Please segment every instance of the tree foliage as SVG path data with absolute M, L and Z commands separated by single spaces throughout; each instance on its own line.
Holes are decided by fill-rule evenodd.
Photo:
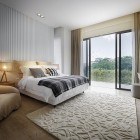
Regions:
M 92 62 L 91 67 L 91 79 L 95 81 L 100 81 L 111 82 L 115 82 L 115 59 L 107 58 L 96 58 L 94 62 Z M 121 58 L 121 83 L 124 84 L 131 84 L 132 70 L 132 57 L 130 56 L 125 56 Z M 119 63 L 117 65 L 119 68 Z
M 95 69 L 99 69 L 114 70 L 115 68 L 115 59 L 107 58 L 96 58 L 94 62 L 92 62 L 92 68 Z M 125 57 L 121 57 L 121 70 L 126 70 L 124 69 L 131 70 L 132 70 L 132 57 L 130 56 L 123 56 Z M 119 60 L 117 65 L 119 66 Z M 119 59 L 118 57 L 117 59 Z
M 96 58 L 94 62 L 92 64 L 92 68 L 95 69 L 100 69 L 113 70 L 115 69 L 115 60 L 110 58 Z
M 127 70 L 125 69 L 129 70 L 132 70 L 132 57 L 130 56 L 125 56 L 121 58 L 121 69 L 123 70 Z

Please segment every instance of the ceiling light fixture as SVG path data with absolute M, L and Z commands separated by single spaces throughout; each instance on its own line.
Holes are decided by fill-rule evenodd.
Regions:
M 40 17 L 43 18 L 45 17 L 41 15 Z
M 37 13 L 38 16 L 41 16 L 41 14 Z
M 37 17 L 38 16 L 42 18 L 45 18 L 45 16 L 44 16 L 39 13 L 37 13 Z

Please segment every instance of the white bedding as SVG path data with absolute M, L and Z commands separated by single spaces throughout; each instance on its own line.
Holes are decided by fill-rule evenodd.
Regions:
M 55 105 L 56 105 L 76 95 L 81 93 L 88 88 L 89 84 L 87 83 L 80 86 L 74 88 L 63 93 L 57 97 L 55 97 L 51 89 L 44 86 L 39 86 L 38 83 L 41 79 L 45 79 L 48 77 L 37 78 L 31 77 L 33 76 L 27 76 L 29 77 L 25 77 L 20 80 L 18 84 L 18 89 L 19 87 L 20 92 L 34 98 L 50 104 Z M 55 77 L 57 76 L 52 76 Z

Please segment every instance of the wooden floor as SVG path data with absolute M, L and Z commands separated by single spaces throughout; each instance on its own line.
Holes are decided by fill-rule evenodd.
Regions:
M 36 110 L 43 107 L 44 106 L 48 106 L 48 110 L 49 110 L 54 107 L 52 106 L 47 104 L 36 100 L 26 96 L 22 95 L 22 106 L 18 110 L 13 112 L 9 117 L 1 121 L 0 122 L 0 140 L 57 140 L 56 138 L 51 135 L 35 124 L 29 120 L 25 115 Z M 139 129 L 140 127 L 140 100 L 137 99 L 136 101 L 138 124 Z
M 36 100 L 26 96 L 22 95 L 22 106 L 17 110 L 13 112 L 12 113 L 9 117 L 1 121 L 0 122 L 0 140 L 58 140 L 44 130 L 29 120 L 26 116 L 26 114 L 27 114 L 34 111 L 47 105 L 48 106 L 48 110 L 54 107 L 52 106 L 47 104 Z

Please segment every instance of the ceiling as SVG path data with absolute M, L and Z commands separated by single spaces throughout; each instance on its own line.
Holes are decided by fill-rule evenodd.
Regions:
M 140 11 L 140 0 L 89 0 L 0 0 L 0 2 L 21 12 L 30 17 L 46 24 L 55 28 L 56 27 L 66 27 L 72 29 L 80 28 L 83 27 L 101 22 L 111 19 L 130 14 L 135 12 Z M 35 15 L 40 12 L 46 18 L 41 18 Z

